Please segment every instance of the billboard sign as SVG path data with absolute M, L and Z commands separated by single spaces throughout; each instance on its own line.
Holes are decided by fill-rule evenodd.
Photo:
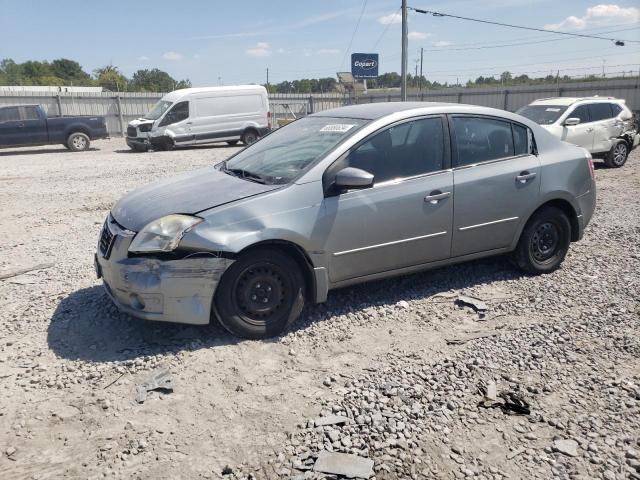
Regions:
M 378 53 L 352 53 L 351 58 L 351 73 L 355 79 L 369 79 L 378 77 L 379 57 Z

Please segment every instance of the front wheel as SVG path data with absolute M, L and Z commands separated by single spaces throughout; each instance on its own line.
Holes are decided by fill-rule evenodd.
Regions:
M 543 274 L 552 272 L 560 267 L 568 251 L 571 235 L 571 226 L 567 215 L 560 209 L 550 206 L 545 206 L 535 213 L 528 222 L 522 233 L 516 249 L 512 254 L 514 263 L 519 267 L 529 273 L 536 274 Z
M 624 140 L 618 140 L 612 147 L 608 154 L 606 156 L 604 161 L 606 166 L 612 168 L 618 168 L 623 166 L 626 162 L 628 155 L 629 151 L 627 144 Z
M 237 145 L 238 141 L 239 140 L 231 140 L 226 142 L 229 146 L 233 146 Z
M 88 149 L 90 145 L 90 140 L 88 136 L 84 133 L 76 132 L 68 136 L 67 142 L 67 146 L 70 150 L 75 152 L 84 151 Z
M 260 339 L 278 335 L 299 317 L 305 302 L 305 283 L 303 274 L 296 261 L 278 250 L 261 248 L 242 254 L 229 268 L 224 274 L 218 286 L 214 300 L 220 322 L 231 333 L 239 337 L 250 339 Z

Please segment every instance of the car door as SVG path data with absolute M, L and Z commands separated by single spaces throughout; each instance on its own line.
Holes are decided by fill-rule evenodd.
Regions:
M 580 119 L 580 123 L 576 125 L 563 125 L 563 133 L 561 137 L 562 140 L 567 142 L 584 148 L 592 152 L 594 136 L 594 127 L 591 121 L 588 104 L 583 104 L 576 107 L 568 113 L 565 119 L 570 118 L 576 118 Z
M 21 145 L 24 125 L 20 117 L 20 112 L 19 107 L 6 107 L 4 108 L 0 108 L 0 146 L 6 146 Z
M 328 171 L 329 176 L 348 166 L 362 169 L 374 175 L 374 185 L 368 189 L 339 192 L 332 192 L 330 187 L 324 201 L 325 223 L 330 231 L 325 248 L 329 258 L 329 275 L 332 282 L 383 272 L 444 259 L 450 257 L 453 204 L 453 187 L 447 127 L 444 117 L 436 116 L 406 121 L 378 131 L 342 157 Z
M 535 154 L 533 138 L 529 129 L 522 125 L 491 117 L 452 115 L 450 119 L 454 157 L 454 204 L 452 257 L 505 248 L 511 245 L 520 224 L 537 204 L 540 186 L 540 162 Z
M 161 121 L 158 127 L 165 127 L 167 131 L 171 131 L 173 135 L 173 139 L 176 145 L 188 145 L 194 143 L 194 136 L 191 130 L 192 122 L 190 118 L 190 114 L 189 101 L 183 101 L 174 104 Z
M 26 106 L 21 108 L 21 119 L 24 126 L 22 129 L 22 144 L 26 145 L 28 144 L 37 145 L 47 143 L 48 139 L 46 118 L 45 118 L 40 115 L 36 106 Z
M 605 102 L 589 103 L 589 111 L 593 128 L 594 128 L 594 135 L 592 151 L 595 153 L 610 151 L 612 144 L 612 139 L 617 137 L 619 130 L 610 103 Z

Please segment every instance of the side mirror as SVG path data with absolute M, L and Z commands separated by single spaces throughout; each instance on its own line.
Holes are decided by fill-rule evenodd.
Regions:
M 364 189 L 372 186 L 374 182 L 374 176 L 370 173 L 364 170 L 352 167 L 348 167 L 339 171 L 336 175 L 335 182 L 335 186 L 344 189 Z
M 571 118 L 567 118 L 564 123 L 565 126 L 574 126 L 580 124 L 581 122 L 580 118 L 574 117 L 569 117 Z

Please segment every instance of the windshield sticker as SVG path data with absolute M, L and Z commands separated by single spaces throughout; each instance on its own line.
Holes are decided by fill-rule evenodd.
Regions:
M 356 126 L 355 124 L 330 124 L 325 126 L 320 129 L 320 132 L 341 133 L 345 133 L 352 128 Z
M 558 108 L 546 108 L 546 111 L 553 112 L 558 112 L 562 109 Z

